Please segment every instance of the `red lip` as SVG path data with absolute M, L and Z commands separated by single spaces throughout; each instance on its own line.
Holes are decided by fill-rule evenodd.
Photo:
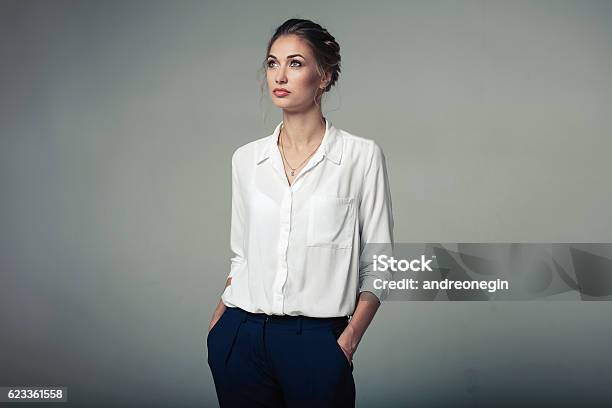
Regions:
M 278 97 L 282 97 L 287 96 L 290 92 L 283 88 L 275 88 L 273 91 L 274 94 Z

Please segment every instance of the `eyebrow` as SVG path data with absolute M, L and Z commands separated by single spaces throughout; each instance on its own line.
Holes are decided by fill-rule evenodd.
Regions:
M 293 54 L 286 57 L 288 59 L 298 56 L 305 59 L 305 57 L 300 54 Z M 278 59 L 277 57 L 269 53 L 268 58 L 272 57 L 270 58 Z

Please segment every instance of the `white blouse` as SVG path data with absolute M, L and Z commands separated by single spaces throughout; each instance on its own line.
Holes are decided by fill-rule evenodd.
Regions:
M 320 146 L 290 185 L 285 174 L 282 157 L 277 142 L 282 121 L 271 135 L 252 141 L 236 149 L 232 157 L 232 191 L 230 276 L 233 282 L 222 293 L 222 300 L 227 307 L 239 307 L 250 312 L 283 315 L 302 315 L 316 317 L 349 316 L 353 314 L 359 292 L 370 291 L 382 302 L 389 294 L 376 279 L 390 280 L 391 272 L 374 270 L 371 251 L 364 251 L 365 243 L 382 243 L 393 248 L 393 221 L 391 197 L 384 154 L 376 142 L 336 128 L 325 118 L 326 130 Z

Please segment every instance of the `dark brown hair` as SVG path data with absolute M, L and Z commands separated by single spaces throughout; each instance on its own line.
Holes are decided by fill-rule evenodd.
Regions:
M 341 64 L 340 47 L 333 36 L 324 28 L 311 20 L 293 18 L 287 20 L 277 28 L 268 43 L 262 68 L 265 73 L 267 61 L 267 57 L 274 42 L 280 37 L 286 35 L 296 35 L 306 42 L 310 47 L 315 57 L 318 72 L 321 77 L 327 72 L 331 72 L 331 78 L 323 92 L 328 92 L 337 81 L 341 70 Z M 263 89 L 266 84 L 265 78 L 261 88 L 263 95 Z

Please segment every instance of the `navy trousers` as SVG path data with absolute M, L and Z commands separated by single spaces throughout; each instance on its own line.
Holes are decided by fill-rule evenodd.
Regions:
M 294 408 L 355 407 L 355 385 L 353 375 L 353 364 L 348 360 L 337 341 L 348 322 L 348 317 L 317 318 L 302 316 L 282 316 L 251 313 L 240 308 L 228 307 L 207 335 L 208 363 L 212 373 L 220 408 L 237 407 L 283 407 Z

